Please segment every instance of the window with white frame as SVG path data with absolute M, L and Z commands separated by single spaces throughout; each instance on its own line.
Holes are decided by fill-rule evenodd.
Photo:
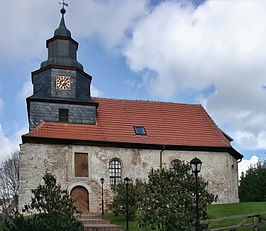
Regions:
M 110 183 L 111 185 L 115 185 L 121 183 L 121 163 L 118 159 L 114 159 L 110 161 L 109 166 L 110 179 Z

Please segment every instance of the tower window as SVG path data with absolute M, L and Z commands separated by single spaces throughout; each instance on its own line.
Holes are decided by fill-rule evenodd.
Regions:
M 62 122 L 68 122 L 68 118 L 69 110 L 67 109 L 59 109 L 59 121 Z
M 138 135 L 146 135 L 146 130 L 145 132 L 144 126 L 133 126 L 135 131 L 135 134 Z

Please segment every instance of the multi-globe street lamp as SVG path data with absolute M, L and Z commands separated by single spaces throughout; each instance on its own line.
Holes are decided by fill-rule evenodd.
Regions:
M 104 199 L 103 190 L 104 178 L 101 178 L 100 180 L 102 187 L 101 186 L 102 190 L 102 215 L 104 215 Z
M 130 230 L 129 229 L 129 223 L 128 225 L 129 221 L 128 206 L 128 188 L 130 180 L 127 176 L 125 179 L 124 177 L 124 181 L 126 188 L 126 231 Z
M 196 181 L 195 189 L 196 199 L 196 221 L 195 225 L 196 229 L 194 230 L 199 231 L 200 231 L 200 227 L 199 212 L 199 191 L 198 178 L 198 174 L 201 170 L 202 162 L 199 158 L 196 157 L 190 161 L 190 166 L 192 170 L 192 171 L 195 175 Z

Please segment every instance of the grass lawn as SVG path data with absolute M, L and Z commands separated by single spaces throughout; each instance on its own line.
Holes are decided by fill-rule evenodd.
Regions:
M 207 212 L 210 219 L 222 217 L 232 216 L 236 215 L 247 214 L 253 213 L 266 212 L 266 202 L 242 202 L 242 203 L 222 204 L 217 204 L 208 206 Z
M 114 224 L 120 225 L 121 226 L 125 228 L 126 226 L 125 220 L 125 216 L 113 216 L 115 215 L 108 213 L 110 214 L 105 214 L 103 218 L 109 220 Z M 132 231 L 143 231 L 145 230 L 141 229 L 138 227 L 136 222 L 134 221 L 130 221 L 129 224 L 129 230 Z
M 266 212 L 266 202 L 247 202 L 243 203 L 223 204 L 217 205 L 212 205 L 208 207 L 208 213 L 209 219 L 213 219 L 216 218 L 233 216 L 240 215 L 255 213 Z M 234 219 L 236 220 L 225 221 L 213 223 L 211 224 L 211 228 L 215 228 L 234 225 L 239 223 L 242 219 Z M 254 230 L 252 229 L 240 229 L 244 231 L 247 230 Z M 260 229 L 262 230 L 266 230 L 266 226 Z M 266 218 L 265 214 L 263 217 Z M 251 223 L 251 220 L 248 222 Z
M 253 213 L 266 212 L 266 202 L 246 202 L 244 203 L 222 204 L 218 204 L 209 206 L 207 211 L 208 211 L 209 220 L 210 219 L 239 215 L 248 214 Z M 103 217 L 108 220 L 109 220 L 114 224 L 120 225 L 125 228 L 125 217 L 123 216 L 115 216 L 112 214 L 107 214 Z M 211 224 L 211 228 L 216 228 L 226 226 L 230 226 L 238 223 L 241 220 L 234 220 L 230 221 L 225 221 L 217 223 Z M 142 229 L 138 228 L 138 227 L 135 221 L 130 221 L 129 226 L 130 231 L 145 231 Z M 240 229 L 244 231 L 251 230 L 253 229 Z M 266 227 L 262 227 L 264 228 L 260 230 L 266 231 Z

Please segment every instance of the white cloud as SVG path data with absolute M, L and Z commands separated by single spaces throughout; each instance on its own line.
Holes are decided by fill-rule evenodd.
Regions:
M 91 85 L 91 95 L 94 97 L 100 97 L 102 94 L 102 92 L 93 85 Z
M 18 100 L 21 101 L 25 102 L 25 99 L 31 95 L 32 95 L 33 90 L 33 86 L 31 81 L 29 80 L 27 81 L 23 84 L 22 90 L 18 93 Z
M 239 177 L 240 177 L 242 172 L 243 172 L 245 173 L 250 167 L 254 167 L 258 162 L 260 159 L 256 156 L 255 155 L 253 156 L 249 159 L 243 159 L 238 165 L 238 169 Z
M 114 0 L 102 1 L 91 0 L 87 1 L 79 1 L 72 5 L 69 14 L 69 21 L 72 22 L 73 28 L 73 33 L 80 37 L 84 38 L 96 36 L 97 38 L 101 40 L 106 47 L 109 48 L 121 47 L 124 43 L 126 39 L 128 31 L 133 28 L 137 20 L 146 14 L 147 8 L 148 0 Z
M 59 9 L 55 7 L 55 3 L 53 0 L 39 1 L 31 0 L 27 0 L 27 2 L 18 0 L 11 1 L 7 1 L 1 2 L 0 15 L 0 28 L 2 28 L 3 33 L 0 39 L 0 51 L 2 55 L 4 55 L 11 60 L 25 58 L 38 57 L 40 53 L 45 54 L 44 46 L 40 46 L 40 41 L 44 41 L 50 37 L 51 37 L 51 31 L 53 31 L 55 27 L 55 23 L 59 22 L 60 15 L 57 13 Z
M 262 86 L 266 84 L 266 14 L 266 0 L 209 0 L 195 9 L 191 3 L 185 5 L 173 0 L 164 2 L 159 5 L 138 23 L 133 31 L 133 38 L 127 44 L 124 50 L 124 54 L 132 70 L 145 73 L 150 72 L 154 73 L 148 82 L 145 78 L 151 91 L 162 98 L 170 98 L 176 96 L 180 98 L 192 98 L 204 103 L 207 110 L 219 125 L 226 128 L 231 135 L 236 137 L 236 141 L 241 148 L 257 149 L 261 148 L 266 149 L 266 109 L 265 105 L 266 91 Z M 214 86 L 214 91 L 208 90 L 210 86 Z
M 0 161 L 3 161 L 8 155 L 14 151 L 19 150 L 19 145 L 21 142 L 21 135 L 27 132 L 28 131 L 27 128 L 22 128 L 14 132 L 12 136 L 11 137 L 7 137 L 4 133 L 3 128 L 2 130 L 2 126 L 0 123 L 0 148 L 1 146 L 0 153 Z

